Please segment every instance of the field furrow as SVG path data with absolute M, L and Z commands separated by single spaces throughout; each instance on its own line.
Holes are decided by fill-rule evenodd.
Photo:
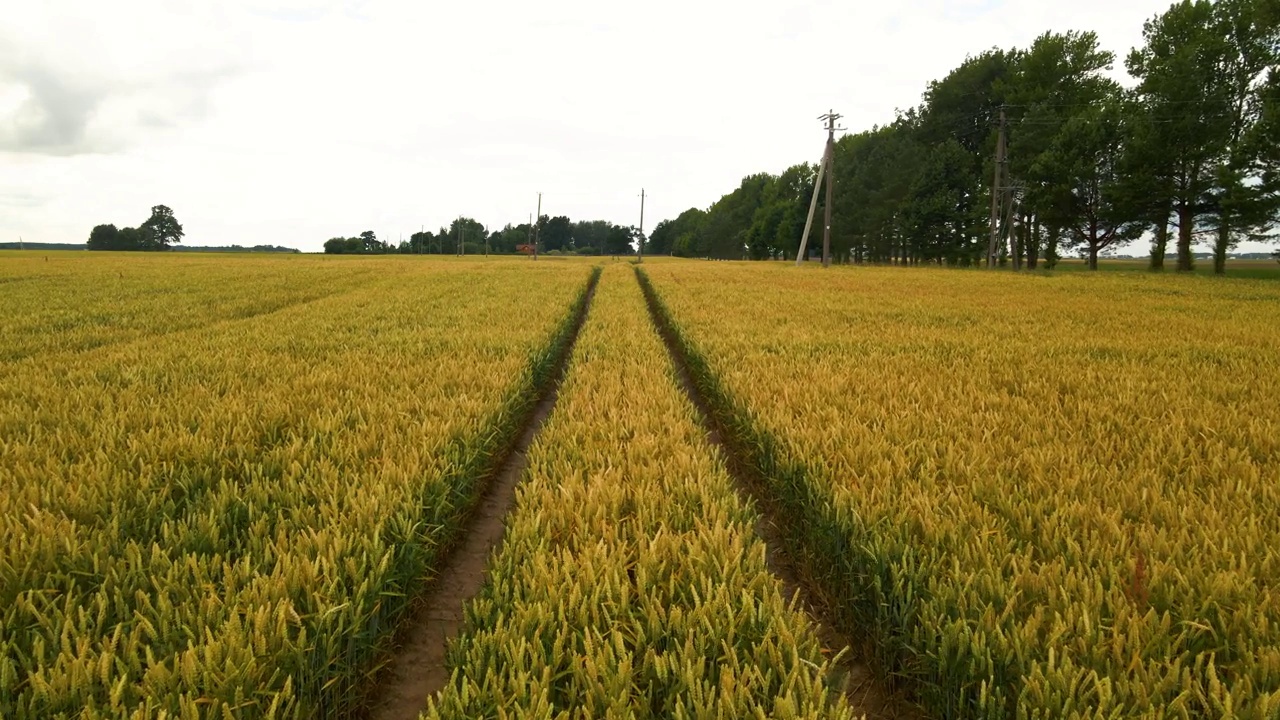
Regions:
M 869 636 L 884 668 L 903 677 L 930 711 L 944 717 L 1274 717 L 1280 710 L 1280 554 L 1280 343 L 1272 325 L 1280 313 L 1280 288 L 1263 282 L 1213 282 L 1198 278 L 1025 276 L 885 268 L 807 272 L 777 265 L 654 264 L 646 269 L 716 416 L 730 429 L 734 447 L 764 475 L 801 532 L 795 540 L 848 630 Z
M 492 560 L 487 587 L 468 608 L 467 628 L 450 650 L 451 680 L 427 710 L 425 717 L 824 717 L 850 717 L 844 698 L 825 684 L 831 665 L 807 616 L 784 599 L 780 582 L 767 570 L 764 544 L 752 533 L 757 514 L 737 496 L 719 457 L 707 442 L 694 409 L 674 382 L 674 369 L 648 315 L 640 289 L 628 266 L 608 266 L 577 345 L 555 409 L 533 446 L 502 547 Z
M 345 715 L 362 704 L 365 682 L 411 598 L 434 568 L 480 490 L 478 483 L 518 430 L 566 337 L 588 276 L 587 267 L 406 263 L 385 282 L 242 322 L 95 349 L 92 363 L 43 367 L 37 358 L 15 365 L 0 398 L 0 693 L 0 716 L 12 718 L 170 716 L 308 717 Z

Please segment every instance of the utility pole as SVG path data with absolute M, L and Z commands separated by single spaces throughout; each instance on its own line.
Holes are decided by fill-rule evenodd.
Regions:
M 643 263 L 644 241 L 643 227 L 644 221 L 645 190 L 642 187 L 642 191 L 640 196 L 641 200 L 638 246 L 638 262 Z
M 842 116 L 829 109 L 829 113 L 821 118 L 827 121 L 828 138 L 826 149 L 828 172 L 824 218 L 825 224 L 823 246 L 823 256 L 822 263 L 824 268 L 829 267 L 830 263 L 830 236 L 831 232 L 835 177 L 833 168 L 835 144 L 834 134 L 838 128 L 835 124 Z
M 485 257 L 488 257 L 489 253 L 489 235 L 487 230 L 487 226 L 482 226 L 482 230 L 484 235 L 485 241 Z
M 1000 238 L 1000 222 L 1003 200 L 1002 176 L 1007 162 L 1006 151 L 1006 114 L 1005 109 L 1002 105 L 999 117 L 999 128 L 996 148 L 995 165 L 990 216 L 990 236 L 987 257 L 987 268 L 991 269 L 997 267 L 998 257 L 997 245 Z
M 537 226 L 540 225 L 542 192 L 538 192 L 538 197 L 537 212 L 535 218 L 535 224 L 533 227 L 534 238 L 533 243 L 533 259 L 537 261 L 540 230 L 541 229 Z
M 457 234 L 457 255 L 461 257 L 465 254 L 463 243 L 464 242 L 463 227 L 461 222 L 459 219 Z
M 828 137 L 818 169 L 814 190 L 796 261 L 797 267 L 805 258 L 808 239 L 824 175 L 827 176 L 826 197 L 826 205 L 824 215 L 823 267 L 830 267 L 830 235 L 832 224 L 832 211 L 834 192 L 834 176 L 833 167 L 835 144 L 834 133 L 845 128 L 835 126 L 836 121 L 844 116 L 832 111 L 817 118 L 826 122 Z

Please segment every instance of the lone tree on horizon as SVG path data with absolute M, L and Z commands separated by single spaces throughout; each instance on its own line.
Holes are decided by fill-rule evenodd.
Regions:
M 184 233 L 182 226 L 175 218 L 172 210 L 164 205 L 153 206 L 151 217 L 137 228 L 130 227 L 118 228 L 113 224 L 97 225 L 92 231 L 86 247 L 90 250 L 121 251 L 156 251 L 169 249 L 170 244 L 180 243 Z
M 180 243 L 184 233 L 182 226 L 175 218 L 172 210 L 164 205 L 152 206 L 152 216 L 138 228 L 143 232 L 143 249 L 163 250 L 168 249 L 171 244 Z

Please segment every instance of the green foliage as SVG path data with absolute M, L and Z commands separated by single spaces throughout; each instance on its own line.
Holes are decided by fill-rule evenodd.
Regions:
M 840 138 L 835 148 L 832 250 L 836 261 L 970 265 L 983 260 L 990 237 L 991 196 L 999 191 L 1004 212 L 998 219 L 1000 254 L 1015 268 L 1036 268 L 1041 258 L 1052 267 L 1063 248 L 1078 250 L 1094 264 L 1100 253 L 1153 231 L 1152 268 L 1160 269 L 1171 229 L 1176 233 L 1180 269 L 1191 269 L 1197 236 L 1214 242 L 1215 271 L 1222 272 L 1227 253 L 1240 239 L 1262 239 L 1274 228 L 1280 208 L 1280 8 L 1271 0 L 1182 0 L 1145 24 L 1144 46 L 1130 53 L 1125 64 L 1139 85 L 1127 92 L 1109 77 L 1116 59 L 1091 32 L 1042 33 L 1025 49 L 993 49 L 969 58 L 941 79 L 929 83 L 920 106 L 901 111 L 893 123 Z M 753 175 L 712 205 L 695 229 L 664 220 L 654 231 L 653 245 L 684 256 L 767 259 L 795 253 L 814 186 L 814 168 L 798 164 L 780 176 Z M 1005 116 L 1007 159 L 1000 188 L 993 188 L 999 119 Z M 817 218 L 825 211 L 825 192 L 818 197 Z M 820 220 L 809 245 L 820 244 Z
M 554 217 L 544 217 L 540 223 L 540 238 L 542 246 L 546 251 L 557 250 L 566 250 L 571 248 L 573 244 L 573 222 L 566 216 L 558 216 Z
M 575 249 L 591 248 L 597 251 L 589 254 L 599 254 L 599 249 L 606 247 L 608 234 L 614 226 L 611 222 L 600 220 L 594 221 L 581 221 L 573 223 L 572 232 L 572 244 Z
M 411 234 L 408 240 L 395 245 L 378 241 L 372 230 L 356 238 L 335 237 L 325 243 L 325 252 L 333 254 L 374 254 L 389 253 L 412 254 L 457 254 L 459 238 L 463 241 L 465 254 L 516 254 L 521 246 L 531 243 L 536 229 L 540 251 L 597 255 L 604 249 L 611 254 L 629 254 L 635 251 L 631 245 L 636 237 L 634 229 L 617 225 L 605 220 L 573 221 L 567 216 L 542 216 L 535 229 L 527 223 L 509 224 L 490 234 L 483 223 L 473 218 L 461 217 L 436 232 L 423 230 Z
M 175 218 L 172 210 L 164 205 L 153 206 L 151 216 L 140 226 L 142 249 L 151 250 L 165 250 L 172 244 L 180 243 L 184 233 L 182 226 Z
M 602 254 L 618 256 L 634 254 L 635 249 L 633 243 L 639 235 L 635 227 L 611 226 L 606 237 L 602 250 Z
M 90 250 L 115 250 L 122 249 L 119 246 L 119 231 L 114 224 L 104 224 L 93 227 L 86 247 Z
M 1146 228 L 1145 216 L 1123 201 L 1127 196 L 1123 185 L 1129 179 L 1120 169 L 1118 159 L 1123 150 L 1122 107 L 1117 98 L 1106 104 L 1089 106 L 1066 121 L 1060 131 L 1051 139 L 1049 147 L 1037 157 L 1033 172 L 1042 178 L 1040 200 L 1041 214 L 1056 226 L 1068 230 L 1066 248 L 1084 248 L 1091 269 L 1096 269 L 1099 253 L 1117 242 L 1137 239 Z
M 145 250 L 154 249 L 154 247 L 147 238 L 145 232 L 139 228 L 128 227 L 120 229 L 118 237 L 118 249 L 123 250 Z
M 706 218 L 706 212 L 696 208 L 690 208 L 682 213 L 674 220 L 664 220 L 656 226 L 650 238 L 650 254 L 663 254 L 662 250 L 666 249 L 670 254 L 682 257 L 701 257 L 706 255 L 702 231 Z
M 720 199 L 708 210 L 702 231 L 706 252 L 709 257 L 720 259 L 742 259 L 746 253 L 748 233 L 757 211 L 763 205 L 766 190 L 775 178 L 765 172 L 744 178 L 738 189 Z
M 182 226 L 176 219 L 171 209 L 163 205 L 157 205 L 152 208 L 152 215 L 138 228 L 128 227 L 119 229 L 113 224 L 106 224 L 95 226 L 86 245 L 89 250 L 114 251 L 153 251 L 169 249 L 170 245 L 180 243 L 184 233 Z

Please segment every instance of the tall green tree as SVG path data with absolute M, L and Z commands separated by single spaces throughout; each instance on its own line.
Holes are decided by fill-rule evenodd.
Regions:
M 1135 137 L 1141 144 L 1133 149 L 1138 161 L 1132 165 L 1145 168 L 1147 186 L 1165 189 L 1168 198 L 1150 198 L 1151 204 L 1158 206 L 1168 205 L 1177 228 L 1178 271 L 1188 272 L 1193 269 L 1193 240 L 1217 204 L 1218 168 L 1227 156 L 1228 140 L 1231 132 L 1229 96 L 1219 75 L 1228 57 L 1227 40 L 1215 27 L 1213 5 L 1207 0 L 1182 0 L 1144 25 L 1144 46 L 1133 51 L 1127 59 L 1128 72 L 1140 81 L 1136 89 L 1140 114 L 1135 120 Z
M 1226 255 L 1242 238 L 1260 238 L 1273 228 L 1280 200 L 1275 181 L 1266 173 L 1265 156 L 1270 138 L 1260 129 L 1268 83 L 1280 61 L 1280 15 L 1274 0 L 1218 0 L 1213 7 L 1212 31 L 1225 39 L 1219 72 L 1221 90 L 1227 107 L 1225 153 L 1216 170 L 1216 225 L 1214 232 L 1214 273 L 1224 274 Z
M 142 245 L 143 249 L 158 250 L 168 249 L 170 245 L 180 243 L 184 235 L 183 228 L 174 215 L 172 210 L 163 204 L 152 207 L 151 216 L 139 228 L 143 236 Z
M 669 242 L 670 254 L 682 257 L 705 257 L 707 253 L 702 231 L 706 218 L 706 212 L 697 208 L 691 208 L 681 213 L 675 220 L 664 220 L 655 227 L 650 241 L 659 247 L 666 247 Z M 657 251 L 652 251 L 656 254 L 662 254 Z
M 956 204 L 948 210 L 947 225 L 954 230 L 958 228 L 963 237 L 957 239 L 958 245 L 966 249 L 979 244 L 985 246 L 986 218 L 992 192 L 997 120 L 1001 108 L 1008 103 L 1007 93 L 1020 56 L 1019 52 L 992 49 L 967 59 L 942 79 L 929 83 L 918 118 L 912 125 L 922 149 L 920 172 L 924 172 L 927 155 L 939 151 L 943 156 L 932 160 L 932 170 L 953 173 L 958 170 L 954 149 L 939 149 L 951 141 L 963 150 L 968 160 L 965 172 L 965 193 L 955 196 Z M 929 207 L 913 209 L 913 217 L 938 212 L 938 196 L 918 198 L 909 192 L 904 209 L 920 200 Z M 927 192 L 938 188 L 936 176 L 933 183 L 915 177 L 911 184 L 919 190 Z M 908 244 L 927 244 L 938 239 L 937 234 L 926 237 L 913 234 L 905 239 Z M 967 251 L 955 254 L 958 262 L 971 262 Z M 948 182 L 958 182 L 953 176 Z M 916 222 L 916 234 L 921 229 Z
M 742 259 L 747 251 L 747 235 L 758 209 L 763 205 L 765 191 L 775 178 L 766 172 L 745 177 L 738 188 L 714 203 L 707 213 L 702 229 L 707 255 L 719 259 Z
M 777 177 L 769 177 L 765 183 L 760 198 L 760 203 L 753 214 L 745 235 L 748 256 L 752 259 L 772 259 L 795 254 L 803 226 L 816 169 L 806 163 L 789 168 Z
M 1062 207 L 1053 205 L 1063 194 L 1078 190 L 1077 181 L 1053 169 L 1067 159 L 1062 155 L 1072 148 L 1060 140 L 1069 124 L 1108 122 L 1119 127 L 1119 114 L 1091 115 L 1093 108 L 1116 97 L 1121 92 L 1118 84 L 1107 76 L 1115 60 L 1114 54 L 1101 48 L 1096 33 L 1071 31 L 1063 33 L 1044 32 L 1026 50 L 1015 53 L 1014 70 L 1001 83 L 1001 93 L 1008 102 L 1007 113 L 1010 123 L 1007 167 L 1011 183 L 1021 189 L 1020 200 L 1012 216 L 1011 257 L 1015 268 L 1035 268 L 1047 237 L 1057 237 L 1065 226 L 1080 224 L 1080 215 L 1061 215 Z M 1056 162 L 1045 162 L 1043 156 L 1051 151 L 1056 154 Z M 1080 209 L 1077 205 L 1067 205 L 1065 210 Z M 1087 166 L 1091 158 L 1078 159 Z
M 366 254 L 373 254 L 382 252 L 383 248 L 383 244 L 378 240 L 374 231 L 370 230 L 366 230 L 360 234 L 359 239 L 362 252 Z
M 1120 169 L 1119 158 L 1123 150 L 1124 132 L 1121 120 L 1124 107 L 1118 95 L 1111 100 L 1075 113 L 1055 136 L 1049 148 L 1039 155 L 1035 169 L 1037 175 L 1049 178 L 1042 211 L 1055 225 L 1068 230 L 1068 246 L 1084 248 L 1090 270 L 1097 270 L 1099 253 L 1119 243 L 1139 238 L 1146 227 L 1145 218 L 1125 202 L 1126 195 L 1122 188 L 1126 179 Z
M 445 244 L 447 253 L 456 253 L 459 241 L 465 244 L 467 252 L 473 253 L 483 250 L 484 244 L 488 236 L 485 226 L 477 220 L 469 217 L 459 217 L 453 221 L 447 230 L 441 230 L 448 235 Z
M 969 211 L 973 206 L 972 158 L 957 140 L 950 139 L 927 150 L 916 178 L 910 189 L 911 202 L 903 208 L 903 225 L 910 239 L 904 258 L 904 262 L 945 262 L 949 264 L 965 264 L 973 262 L 982 248 L 974 239 Z
M 94 227 L 87 242 L 87 249 L 92 250 L 104 251 L 107 250 L 117 250 L 121 249 L 118 228 L 113 224 L 102 224 Z
M 565 251 L 573 249 L 574 238 L 572 221 L 566 216 L 547 217 L 541 224 L 540 233 L 540 241 L 544 251 Z
M 618 256 L 633 254 L 635 249 L 633 243 L 638 235 L 638 230 L 634 227 L 615 226 L 610 228 L 602 250 L 603 254 Z
M 411 234 L 406 252 L 413 254 L 427 254 L 434 251 L 435 243 L 433 232 L 425 231 L 416 232 Z
M 493 232 L 489 237 L 490 251 L 499 254 L 508 254 L 517 253 L 517 246 L 526 244 L 531 236 L 529 223 L 521 223 L 517 225 L 507 224 L 500 230 Z
M 610 231 L 615 226 L 610 222 L 603 220 L 581 221 L 573 223 L 571 230 L 572 234 L 572 244 L 575 251 L 590 254 L 598 254 L 602 252 L 607 243 Z M 654 252 L 650 248 L 647 252 Z

